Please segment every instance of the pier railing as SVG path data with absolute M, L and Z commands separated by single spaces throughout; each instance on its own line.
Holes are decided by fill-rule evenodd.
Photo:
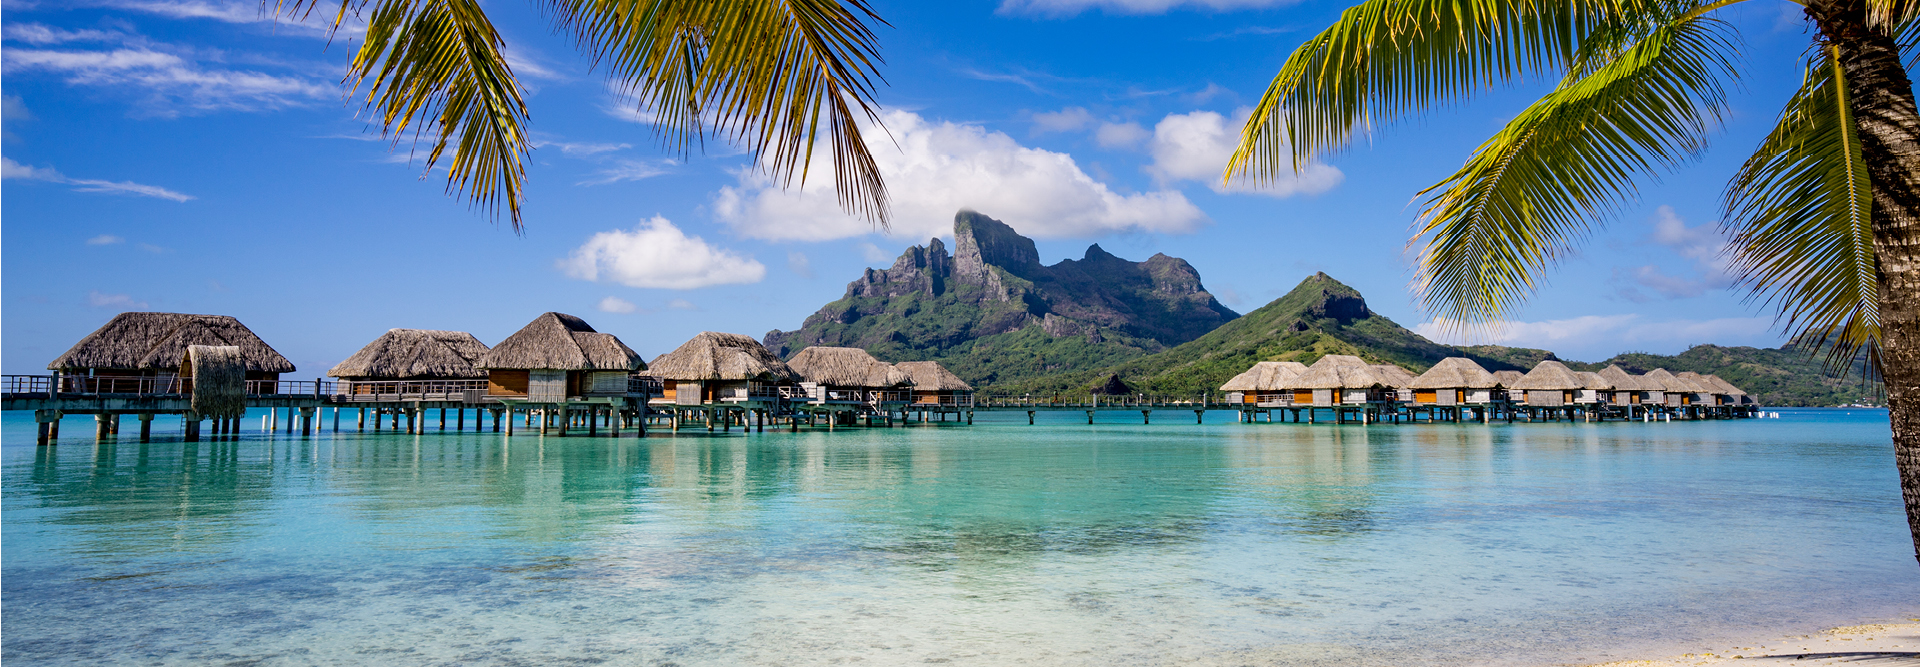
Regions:
M 461 380 L 341 381 L 337 383 L 337 391 L 329 393 L 336 400 L 346 402 L 381 402 L 405 400 L 478 401 L 477 397 L 486 395 L 488 388 L 487 380 Z
M 1222 395 L 1208 394 L 1166 395 L 1158 394 L 1105 395 L 1095 394 L 1008 394 L 978 393 L 972 398 L 976 407 L 1013 409 L 1026 408 L 1085 408 L 1089 409 L 1118 408 L 1229 408 L 1242 404 L 1226 402 Z
M 135 395 L 184 395 L 192 393 L 193 378 L 189 377 L 167 376 L 92 376 L 0 375 L 0 390 L 9 395 L 20 394 Z M 329 381 L 269 380 L 247 380 L 245 390 L 248 396 L 312 396 L 316 398 L 333 394 L 337 383 Z

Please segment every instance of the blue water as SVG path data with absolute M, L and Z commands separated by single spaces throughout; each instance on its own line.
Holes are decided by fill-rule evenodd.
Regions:
M 982 414 L 978 424 L 757 434 L 657 433 L 648 440 L 487 434 L 262 434 L 255 415 L 238 441 L 179 442 L 175 418 L 144 445 L 130 417 L 118 442 L 93 444 L 90 419 L 72 418 L 58 447 L 34 447 L 30 412 L 0 416 L 1 658 L 11 664 L 477 665 L 1176 664 L 1394 665 L 1545 664 L 1666 655 L 1720 642 L 1920 614 L 1920 577 L 1901 513 L 1884 411 L 1782 410 L 1783 419 L 1680 423 L 1349 426 L 1235 423 L 1227 412 L 1194 426 L 1190 413 L 1108 414 L 1090 427 L 1081 414 Z

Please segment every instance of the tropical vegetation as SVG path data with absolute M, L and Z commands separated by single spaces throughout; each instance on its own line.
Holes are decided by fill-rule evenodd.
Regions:
M 1357 132 L 1498 87 L 1530 80 L 1553 81 L 1550 90 L 1478 147 L 1457 172 L 1426 190 L 1414 244 L 1420 252 L 1415 291 L 1441 321 L 1470 330 L 1496 325 L 1532 294 L 1542 275 L 1636 197 L 1636 183 L 1695 157 L 1728 109 L 1728 88 L 1739 80 L 1740 41 L 1727 9 L 1745 0 L 1366 0 L 1292 52 L 1249 119 L 1223 178 L 1267 181 L 1347 146 Z M 1752 298 L 1777 307 L 1783 327 L 1798 340 L 1819 340 L 1830 367 L 1845 368 L 1860 354 L 1886 382 L 1896 457 L 1917 559 L 1920 552 L 1920 365 L 1920 220 L 1920 116 L 1902 55 L 1920 46 L 1920 3 L 1909 0 L 1797 0 L 1816 31 L 1803 63 L 1803 83 L 1786 103 L 1775 126 L 1728 184 L 1722 205 L 1733 271 Z
M 790 186 L 796 176 L 804 183 L 816 140 L 825 139 L 833 155 L 836 194 L 843 208 L 883 226 L 887 221 L 887 191 L 860 128 L 860 120 L 879 124 L 873 97 L 881 58 L 869 22 L 886 24 L 863 0 L 533 0 L 596 66 L 601 66 L 653 124 L 667 148 L 684 154 L 712 137 L 747 149 L 772 178 Z M 330 12 L 336 33 L 352 16 L 366 22 L 365 37 L 350 64 L 344 81 L 355 94 L 365 89 L 365 106 L 393 142 L 426 140 L 425 169 L 429 172 L 446 157 L 448 192 L 465 194 L 475 206 L 496 216 L 504 209 L 514 230 L 521 231 L 529 112 L 502 39 L 478 0 L 338 0 L 275 0 L 271 7 L 279 16 L 304 19 L 316 11 Z

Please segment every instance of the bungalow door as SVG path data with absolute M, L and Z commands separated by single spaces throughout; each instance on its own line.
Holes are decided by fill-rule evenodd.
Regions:
M 529 374 L 528 391 L 528 401 L 536 403 L 554 403 L 563 402 L 567 396 L 568 372 L 560 370 L 530 370 Z

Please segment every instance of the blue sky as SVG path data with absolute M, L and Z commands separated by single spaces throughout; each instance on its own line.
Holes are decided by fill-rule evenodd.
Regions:
M 891 234 L 837 212 L 827 180 L 785 192 L 756 177 L 748 157 L 717 142 L 690 156 L 664 152 L 650 128 L 528 1 L 487 1 L 527 87 L 534 139 L 523 237 L 471 209 L 365 122 L 338 84 L 356 41 L 304 25 L 262 21 L 259 3 L 245 0 L 6 0 L 0 15 L 4 64 L 4 316 L 0 362 L 6 373 L 31 373 L 121 310 L 234 314 L 313 377 L 390 327 L 469 330 L 491 345 L 548 309 L 577 314 L 651 359 L 705 329 L 748 334 L 794 328 L 869 266 L 887 266 L 903 248 L 949 232 L 953 211 L 968 205 L 1038 239 L 1044 262 L 1080 257 L 1090 242 L 1135 261 L 1159 252 L 1188 259 L 1223 303 L 1247 313 L 1320 270 L 1364 292 L 1375 310 L 1413 328 L 1429 321 L 1407 291 L 1413 194 L 1455 171 L 1473 148 L 1542 91 L 1537 84 L 1500 91 L 1380 130 L 1296 179 L 1261 192 L 1214 190 L 1221 150 L 1290 49 L 1335 18 L 1345 3 L 1208 0 L 877 1 L 887 84 L 878 93 L 892 141 L 875 137 L 897 207 Z M 1753 0 L 1730 11 L 1746 47 L 1732 114 L 1702 161 L 1644 184 L 1637 200 L 1563 265 L 1498 340 L 1592 361 L 1629 349 L 1671 353 L 1699 343 L 1779 345 L 1770 311 L 1729 290 L 1715 260 L 1720 188 L 1767 129 L 1796 83 L 1810 32 L 1785 0 Z

